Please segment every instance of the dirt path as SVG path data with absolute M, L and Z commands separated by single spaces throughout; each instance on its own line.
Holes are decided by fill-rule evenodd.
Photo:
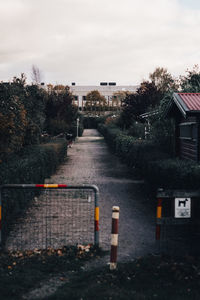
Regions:
M 113 205 L 118 205 L 120 209 L 119 238 L 119 246 L 118 257 L 120 261 L 129 260 L 137 256 L 145 255 L 154 251 L 154 237 L 155 211 L 152 205 L 148 205 L 150 200 L 144 191 L 144 185 L 133 178 L 125 165 L 121 163 L 115 155 L 111 154 L 104 140 L 96 130 L 88 129 L 84 133 L 68 151 L 68 157 L 63 165 L 59 169 L 56 174 L 46 181 L 47 183 L 74 184 L 96 184 L 100 190 L 100 239 L 101 247 L 106 250 L 110 250 L 111 214 Z

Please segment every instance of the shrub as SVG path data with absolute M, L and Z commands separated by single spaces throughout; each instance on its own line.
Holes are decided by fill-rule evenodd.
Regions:
M 32 146 L 28 146 L 23 149 L 19 154 L 14 154 L 6 161 L 0 164 L 0 184 L 14 184 L 43 183 L 45 179 L 55 172 L 56 168 L 63 160 L 66 154 L 67 147 L 65 140 L 56 140 L 50 143 Z M 25 193 L 21 190 L 14 189 L 6 193 L 3 199 L 3 224 L 4 228 L 3 233 L 3 239 L 4 243 L 9 231 L 12 218 L 15 217 L 21 216 L 33 198 L 36 194 L 36 191 L 30 190 Z
M 43 126 L 45 118 L 44 110 L 45 108 L 45 102 L 46 92 L 37 86 L 30 86 L 25 84 L 26 79 L 23 73 L 20 78 L 14 78 L 12 83 L 0 83 L 0 152 L 0 156 L 3 160 L 5 153 L 12 153 L 17 152 L 25 145 L 35 144 L 39 143 L 41 131 L 43 130 Z
M 142 174 L 145 173 L 145 169 L 148 162 L 154 160 L 168 158 L 169 156 L 163 152 L 159 151 L 158 147 L 150 141 L 143 140 L 137 139 L 131 136 L 128 136 L 126 131 L 121 131 L 118 127 L 114 126 L 110 127 L 103 124 L 100 124 L 98 127 L 99 131 L 104 135 L 106 140 L 114 152 L 121 157 L 123 161 L 127 163 L 128 166 L 133 167 L 138 169 Z
M 104 123 L 104 121 L 105 121 L 107 117 L 105 116 L 84 116 L 83 121 L 83 125 L 85 129 L 96 129 L 98 128 L 98 124 L 100 123 Z
M 194 162 L 184 160 L 176 159 L 167 159 L 163 160 L 159 160 L 150 162 L 148 168 L 146 172 L 146 177 L 148 181 L 152 186 L 154 188 L 163 187 L 161 188 L 182 189 L 198 189 L 200 180 L 200 166 Z
M 144 139 L 145 137 L 145 124 L 138 122 L 134 122 L 130 127 L 128 131 L 128 134 L 131 136 L 138 138 Z
M 104 135 L 106 140 L 113 151 L 122 158 L 123 161 L 130 167 L 136 169 L 139 174 L 146 178 L 152 189 L 154 190 L 161 187 L 165 188 L 182 189 L 195 189 L 199 188 L 200 176 L 200 166 L 194 162 L 177 159 L 171 159 L 168 154 L 161 151 L 153 142 L 154 141 L 138 140 L 128 135 L 115 127 L 111 127 L 101 124 L 98 127 L 100 132 Z
M 48 132 L 52 135 L 57 135 L 64 132 L 68 132 L 68 126 L 64 120 L 53 119 L 49 119 L 48 122 L 48 127 L 46 128 Z
M 69 87 L 65 86 L 59 86 L 61 85 L 53 87 L 51 91 L 49 91 L 46 102 L 46 107 L 45 112 L 46 114 L 45 129 L 49 134 L 54 135 L 61 134 L 59 133 L 69 132 L 73 133 L 74 129 L 73 128 L 76 123 L 76 121 L 78 117 L 81 119 L 78 112 L 78 108 L 72 104 L 73 100 L 73 97 L 69 90 Z
M 7 153 L 11 153 L 15 151 L 19 151 L 24 143 L 25 136 L 27 123 L 26 112 L 22 103 L 18 97 L 10 96 L 6 99 L 2 96 L 3 91 L 0 95 L 0 152 L 0 157 L 3 158 Z
M 67 150 L 66 141 L 64 140 L 56 140 L 53 142 L 39 145 L 29 146 L 26 147 L 17 154 L 10 155 L 5 161 L 0 164 L 0 180 L 1 184 L 16 183 L 43 183 L 46 178 L 50 176 L 55 171 L 57 167 L 63 160 Z
M 98 123 L 98 129 L 101 134 L 105 137 L 105 139 L 113 151 L 116 152 L 116 138 L 121 134 L 121 130 L 118 127 L 114 126 L 107 126 L 104 124 L 100 123 L 99 125 Z
M 96 129 L 97 127 L 97 118 L 92 116 L 89 117 L 89 116 L 85 117 L 84 117 L 83 121 L 83 125 L 85 129 Z

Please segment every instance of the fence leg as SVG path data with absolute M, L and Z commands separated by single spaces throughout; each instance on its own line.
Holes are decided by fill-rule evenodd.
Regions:
M 157 208 L 156 223 L 156 247 L 158 252 L 160 253 L 160 244 L 161 228 L 161 223 L 160 221 L 162 217 L 162 199 L 159 198 L 157 204 Z
M 113 206 L 112 211 L 112 224 L 111 241 L 111 247 L 110 264 L 110 270 L 115 270 L 117 266 L 117 257 L 118 239 L 118 232 L 119 214 L 119 207 L 117 206 Z
M 95 207 L 95 246 L 97 246 L 98 248 L 99 244 L 99 207 Z
M 95 216 L 94 225 L 95 225 L 94 232 L 95 230 L 94 235 L 94 242 L 95 246 L 99 247 L 99 192 L 97 188 L 96 187 L 95 194 Z

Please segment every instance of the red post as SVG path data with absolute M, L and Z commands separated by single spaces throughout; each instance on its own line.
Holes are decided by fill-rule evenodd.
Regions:
M 110 263 L 110 270 L 115 270 L 117 266 L 117 257 L 118 239 L 118 233 L 119 215 L 119 207 L 117 206 L 113 206 L 112 211 L 112 223 L 111 240 L 111 246 Z
M 156 229 L 156 240 L 160 240 L 160 236 L 161 230 L 160 226 L 161 226 L 159 223 L 159 221 L 162 217 L 162 199 L 159 198 L 158 200 L 157 207 L 157 214 L 156 218 L 157 216 Z

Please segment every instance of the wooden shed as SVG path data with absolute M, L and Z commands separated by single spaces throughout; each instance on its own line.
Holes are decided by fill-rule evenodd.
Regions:
M 173 99 L 170 105 L 167 109 L 166 114 L 169 117 L 173 117 L 175 121 L 175 127 L 176 149 L 176 155 L 183 159 L 189 159 L 195 161 L 200 161 L 200 105 L 200 93 L 173 93 Z

